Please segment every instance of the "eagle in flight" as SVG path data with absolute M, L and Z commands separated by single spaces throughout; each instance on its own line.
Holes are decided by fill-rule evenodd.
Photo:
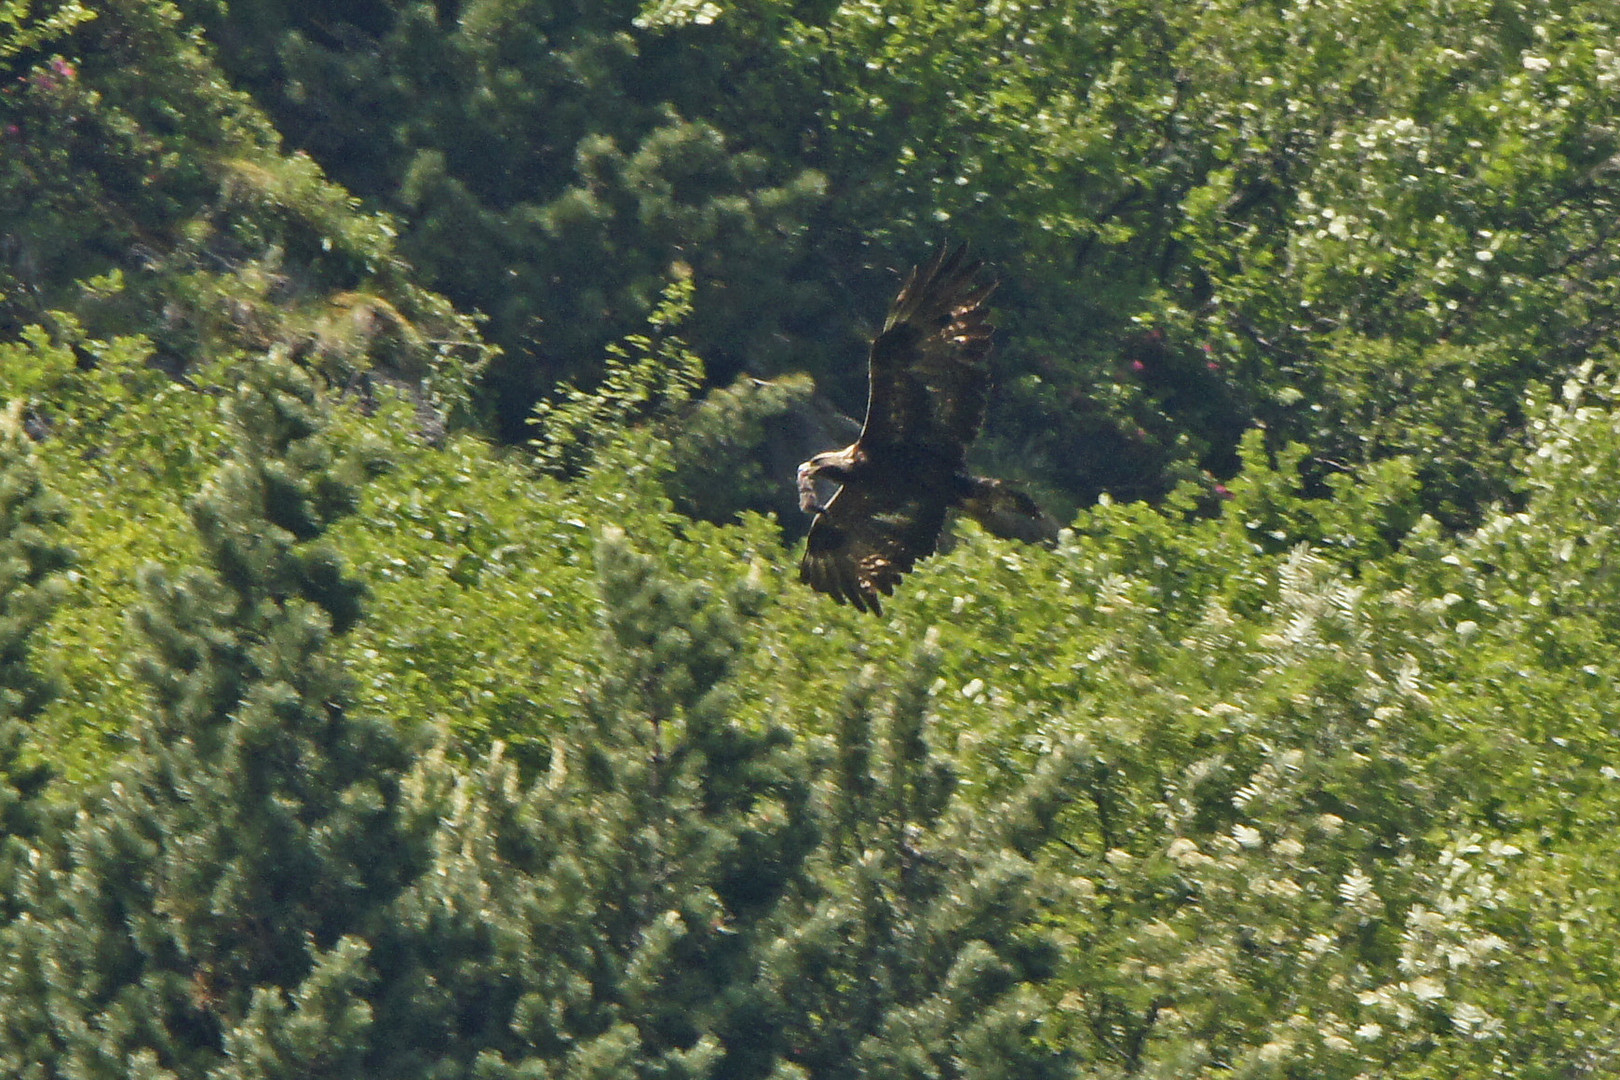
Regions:
M 966 451 L 984 419 L 989 381 L 988 357 L 993 331 L 985 304 L 997 283 L 977 280 L 983 263 L 970 259 L 965 244 L 952 250 L 944 247 L 907 277 L 870 349 L 868 405 L 862 431 L 853 445 L 815 455 L 797 468 L 799 506 L 814 516 L 799 574 L 804 583 L 860 610 L 881 614 L 880 594 L 886 596 L 917 561 L 934 553 L 949 509 L 963 511 L 997 535 L 1033 542 L 1051 542 L 1057 534 L 1056 524 L 1032 499 L 997 480 L 972 476 L 966 470 Z M 817 498 L 816 480 L 829 479 L 842 485 L 824 505 Z

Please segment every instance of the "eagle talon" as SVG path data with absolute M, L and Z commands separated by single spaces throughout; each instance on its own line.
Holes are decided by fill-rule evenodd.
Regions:
M 797 489 L 799 497 L 799 505 L 802 512 L 813 515 L 822 513 L 826 508 L 817 497 L 814 484 L 815 477 L 820 470 L 819 464 L 813 459 L 799 466 L 797 473 Z

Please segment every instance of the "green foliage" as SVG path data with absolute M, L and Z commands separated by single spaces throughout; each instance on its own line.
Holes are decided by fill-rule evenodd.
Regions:
M 1415 471 L 1398 460 L 1344 476 L 1332 501 L 1312 498 L 1299 449 L 1270 456 L 1257 434 L 1224 494 L 1191 483 L 1163 510 L 1107 502 L 1080 516 L 1056 552 L 1011 546 L 971 529 L 912 576 L 884 622 L 832 608 L 793 581 L 792 557 L 763 518 L 720 527 L 678 516 L 664 494 L 670 450 L 649 431 L 605 442 L 568 485 L 463 435 L 436 446 L 416 438 L 402 397 L 312 432 L 296 382 L 233 406 L 273 452 L 232 458 L 197 504 L 193 557 L 218 568 L 147 584 L 149 714 L 117 798 L 97 794 L 67 853 L 48 848 L 17 872 L 28 917 L 8 932 L 7 999 L 128 1012 L 118 1071 L 150 1054 L 183 1076 L 229 1060 L 246 1075 L 295 1074 L 329 1061 L 372 1074 L 415 1075 L 429 1059 L 500 1076 L 528 1069 L 851 1075 L 925 1062 L 944 1073 L 1163 1075 L 1482 1076 L 1530 1060 L 1549 1075 L 1610 1054 L 1613 785 L 1604 717 L 1614 682 L 1608 541 L 1620 440 L 1607 382 L 1594 376 L 1526 409 L 1540 442 L 1522 463 L 1522 501 L 1456 541 L 1414 514 Z M 63 407 L 37 456 L 77 513 L 91 510 L 78 441 L 104 432 L 111 469 L 137 426 L 161 450 L 195 395 L 119 397 L 144 368 L 77 370 L 70 352 L 39 338 L 7 370 L 71 404 L 77 379 L 99 377 L 106 416 Z M 364 835 L 379 882 L 299 860 L 243 791 L 287 759 L 305 780 L 265 789 L 310 808 L 328 853 Z M 176 835 L 198 836 L 165 872 L 187 888 L 75 894 L 56 866 L 137 866 Z M 17 1060 L 54 1060 L 76 1042 L 29 1006 L 9 1011 L 0 1041 Z M 351 609 L 324 574 L 326 544 L 343 551 L 370 593 L 370 616 L 334 640 L 305 632 Z M 360 715 L 446 736 L 416 764 Z M 315 718 L 372 735 L 320 742 L 337 763 L 319 768 L 297 733 Z M 156 815 L 146 767 L 163 760 L 193 802 Z M 138 943 L 83 932 L 103 910 L 142 911 Z M 250 849 L 303 869 L 319 895 L 264 891 L 277 877 Z M 217 895 L 220 911 L 288 911 L 283 923 L 234 922 L 178 900 Z M 34 635 L 47 658 L 71 642 L 60 614 Z M 139 995 L 105 972 L 162 961 Z M 42 990 L 46 960 L 76 975 L 54 999 Z M 68 668 L 66 716 L 95 717 Z M 255 689 L 272 660 L 290 696 Z M 349 482 L 390 461 L 356 501 Z M 313 944 L 279 939 L 314 920 Z
M 1064 790 L 1062 768 L 1048 770 L 990 827 L 954 798 L 950 768 L 931 751 L 926 719 L 932 670 L 926 657 L 892 700 L 866 681 L 851 689 L 836 749 L 794 737 L 780 712 L 750 722 L 737 719 L 751 688 L 731 677 L 763 595 L 746 577 L 720 589 L 682 580 L 610 529 L 595 552 L 603 609 L 601 678 L 559 725 L 545 775 L 525 787 L 499 751 L 457 776 L 436 757 L 425 762 L 412 789 L 441 823 L 434 864 L 404 900 L 401 922 L 432 963 L 458 958 L 406 1029 L 436 1028 L 462 1036 L 449 1052 L 489 1076 L 527 1075 L 543 1061 L 559 1075 L 860 1076 L 887 1063 L 929 1062 L 939 1075 L 1060 1074 L 1064 1056 L 1032 1040 L 1045 1007 L 1032 988 L 1051 974 L 1051 946 L 1034 921 L 1050 894 L 1024 886 L 1043 879 L 1026 857 L 1047 834 Z M 892 977 L 872 981 L 864 973 L 893 964 Z
M 306 157 L 281 153 L 277 135 L 245 96 L 227 89 L 201 41 L 172 4 L 130 0 L 108 5 L 52 40 L 65 54 L 18 67 L 0 95 L 0 202 L 4 257 L 0 261 L 0 327 L 12 335 L 31 323 L 44 324 L 65 338 L 80 323 L 97 339 L 142 334 L 151 340 L 156 358 L 172 372 L 204 367 L 235 350 L 261 351 L 280 344 L 336 382 L 363 380 L 372 369 L 415 383 L 426 379 L 446 410 L 464 405 L 470 377 L 489 356 L 470 319 L 414 282 L 392 248 L 397 226 L 381 215 L 365 212 Z
M 227 409 L 235 442 L 230 457 L 188 507 L 205 563 L 174 576 L 149 567 L 133 617 L 147 645 L 135 661 L 152 706 L 133 731 L 138 746 L 104 790 L 92 794 L 66 837 L 45 846 L 19 878 L 28 915 L 8 938 L 0 1059 L 12 1075 L 119 1075 L 132 1065 L 201 1077 L 241 1042 L 265 1057 L 262 1043 L 297 1054 L 308 1018 L 275 1009 L 284 992 L 300 1004 L 327 999 L 335 961 L 324 951 L 347 940 L 397 887 L 409 854 L 391 806 L 406 756 L 393 729 L 346 713 L 346 678 L 326 655 L 328 639 L 354 621 L 358 589 L 320 536 L 353 499 L 342 464 L 321 441 L 321 407 L 306 376 L 279 359 L 267 358 L 246 372 Z
M 24 51 L 37 49 L 45 43 L 59 37 L 76 24 L 94 17 L 94 13 L 75 2 L 53 4 L 47 14 L 35 14 L 30 0 L 7 0 L 0 9 L 0 58 L 8 58 Z
M 670 473 L 665 483 L 674 504 L 684 515 L 715 522 L 733 521 L 745 510 L 762 508 L 774 512 L 783 523 L 803 520 L 792 485 L 782 482 L 794 474 L 805 444 L 794 436 L 802 425 L 797 421 L 810 406 L 815 384 L 805 376 L 789 376 L 767 381 L 744 375 L 729 386 L 714 389 L 694 408 L 681 414 L 670 439 Z
M 120 736 L 143 694 L 126 661 L 131 647 L 123 614 L 137 601 L 136 572 L 146 561 L 189 554 L 195 548 L 177 495 L 196 489 L 218 461 L 225 439 L 211 396 L 229 370 L 198 371 L 191 389 L 150 366 L 151 345 L 141 337 L 101 341 L 83 338 L 69 316 L 57 318 L 73 335 L 58 343 L 38 327 L 26 330 L 21 341 L 0 345 L 0 393 L 22 410 L 24 426 L 40 439 L 36 452 L 40 477 L 71 508 L 78 562 L 39 649 L 42 666 L 57 673 L 61 690 L 35 720 L 56 766 L 71 775 L 97 774 L 106 753 L 105 738 Z
M 589 390 L 566 384 L 554 395 L 538 404 L 528 422 L 538 434 L 529 444 L 542 471 L 561 477 L 577 476 L 614 446 L 622 455 L 633 443 L 663 475 L 663 485 L 677 509 L 688 516 L 716 522 L 729 522 L 748 509 L 770 508 L 787 521 L 797 521 L 797 500 L 781 480 L 791 475 L 803 447 L 794 418 L 808 409 L 814 383 L 802 376 L 766 381 L 746 376 L 691 403 L 704 379 L 704 363 L 675 332 L 691 316 L 694 287 L 689 277 L 676 276 L 648 321 L 650 334 L 635 334 L 609 346 L 604 379 Z
M 803 259 L 805 223 L 823 202 L 824 182 L 812 163 L 791 163 L 713 121 L 722 104 L 761 82 L 737 77 L 768 61 L 773 36 L 758 29 L 784 21 L 772 4 L 760 5 L 749 21 L 666 18 L 637 29 L 635 0 L 579 6 L 516 0 L 479 0 L 454 6 L 408 3 L 326 13 L 302 5 L 258 4 L 251 13 L 190 3 L 221 45 L 224 65 L 255 91 L 294 145 L 309 152 L 352 190 L 377 202 L 406 222 L 400 246 L 431 286 L 490 317 L 490 335 L 506 352 L 492 367 L 488 389 L 499 404 L 504 434 L 515 441 L 532 403 L 560 379 L 587 383 L 607 344 L 637 330 L 677 262 L 691 267 L 699 290 L 697 336 L 722 376 L 760 360 L 788 367 L 798 347 L 782 330 L 802 317 L 794 303 L 826 309 L 825 292 L 796 282 L 791 269 Z M 803 113 L 809 100 L 777 87 L 770 98 Z M 710 35 L 710 48 L 693 48 L 686 31 Z M 796 129 L 784 124 L 772 139 L 780 143 Z
M 22 401 L 15 399 L 0 418 L 0 653 L 0 709 L 9 717 L 26 719 L 34 717 L 55 692 L 49 680 L 31 666 L 32 637 L 60 601 L 63 590 L 62 574 L 74 563 L 73 550 L 64 544 L 60 534 L 69 514 L 59 498 L 44 487 L 25 428 Z
M 690 277 L 678 277 L 665 289 L 661 302 L 648 321 L 651 329 L 660 336 L 633 335 L 608 347 L 605 376 L 600 386 L 588 391 L 566 385 L 557 399 L 540 402 L 529 422 L 538 429 L 538 437 L 531 442 L 540 468 L 560 476 L 577 475 L 592 459 L 594 451 L 616 439 L 630 427 L 654 419 L 666 418 L 686 403 L 701 384 L 704 375 L 702 362 L 680 339 L 668 333 L 690 314 L 693 286 Z
M 1071 1051 L 1042 1038 L 1051 1007 L 1035 990 L 1052 976 L 1063 938 L 1039 927 L 1042 917 L 1066 895 L 1066 878 L 1035 858 L 1051 837 L 1058 810 L 1078 796 L 1085 761 L 1062 750 L 1038 766 L 1004 799 L 979 804 L 960 797 L 956 764 L 934 751 L 930 704 L 940 656 L 929 639 L 887 692 L 878 691 L 875 666 L 859 672 L 838 708 L 826 806 L 829 820 L 814 903 L 770 957 L 765 976 L 797 1049 L 794 1059 L 815 1076 L 881 1075 L 921 1070 L 940 1076 L 1067 1076 Z
M 0 562 L 1 1071 L 16 1076 L 625 1076 L 1557 1077 L 1605 1075 L 1620 1062 L 1614 871 L 1620 412 L 1612 380 L 1614 11 L 1584 2 L 1293 5 L 776 3 L 221 5 L 118 2 L 97 7 L 0 5 L 0 206 Z M 998 405 L 982 455 L 1081 507 L 1055 551 L 1008 545 L 964 524 L 874 621 L 798 586 L 792 549 L 760 508 L 791 512 L 790 467 L 861 397 L 861 328 L 941 228 L 972 240 L 1002 276 Z M 445 424 L 490 350 L 430 284 L 490 313 L 508 432 L 549 382 L 534 456 Z
M 905 267 L 948 232 L 973 241 L 1004 277 L 1000 393 L 984 453 L 1004 474 L 1036 477 L 1078 507 L 1103 493 L 1159 499 L 1202 470 L 1231 476 L 1241 433 L 1263 423 L 1276 450 L 1302 443 L 1313 491 L 1338 472 L 1404 456 L 1416 463 L 1420 504 L 1450 528 L 1469 524 L 1507 492 L 1526 388 L 1608 355 L 1614 286 L 1613 202 L 1614 12 L 1589 0 L 1545 0 L 1527 7 L 1449 0 L 1414 16 L 1406 5 L 1345 0 L 1295 8 L 1074 0 L 1040 5 L 855 3 L 601 4 L 584 8 L 489 0 L 357 10 L 335 23 L 295 5 L 257 5 L 253 16 L 206 14 L 227 66 L 255 91 L 292 141 L 404 220 L 403 250 L 460 303 L 486 311 L 505 354 L 492 387 L 507 438 L 554 379 L 589 385 L 605 344 L 635 330 L 676 262 L 693 268 L 696 292 L 687 336 L 718 382 L 807 370 L 847 413 L 860 410 L 860 345 Z
M 73 553 L 60 538 L 68 514 L 62 502 L 43 486 L 24 425 L 21 402 L 15 400 L 0 418 L 0 880 L 15 882 L 24 849 L 20 842 L 34 838 L 42 829 L 41 797 L 51 774 L 47 754 L 31 735 L 40 712 L 57 690 L 53 680 L 39 670 L 33 656 L 35 640 L 63 594 L 63 573 L 73 562 Z M 1 909 L 8 918 L 16 913 L 9 899 Z
M 1611 139 L 1594 120 L 1614 90 L 1593 68 L 1593 42 L 1611 35 L 1610 14 L 1586 4 L 1545 4 L 1521 11 L 1462 2 L 1413 25 L 1401 9 L 1323 7 L 1286 27 L 1252 22 L 1226 41 L 1199 42 L 1193 55 L 1224 73 L 1204 98 L 1216 150 L 1227 162 L 1188 203 L 1195 212 L 1185 236 L 1221 308 L 1202 321 L 1221 336 L 1214 348 L 1258 377 L 1253 392 L 1265 415 L 1332 460 L 1358 462 L 1421 447 L 1430 505 L 1450 520 L 1502 493 L 1503 433 L 1519 427 L 1518 401 L 1527 382 L 1601 351 L 1606 303 L 1595 299 L 1608 257 L 1585 211 L 1555 211 L 1568 200 L 1603 207 L 1614 193 L 1587 180 Z M 1283 56 L 1328 40 L 1333 47 L 1312 49 L 1317 64 L 1267 63 L 1255 94 L 1217 105 L 1233 70 L 1233 45 Z
M 887 243 L 916 245 L 942 222 L 973 238 L 1010 279 L 1000 296 L 1011 317 L 996 451 L 1078 493 L 1163 494 L 1190 463 L 1229 474 L 1235 440 L 1254 421 L 1311 448 L 1317 476 L 1397 455 L 1416 455 L 1425 506 L 1455 525 L 1506 493 L 1505 468 L 1525 386 L 1590 356 L 1606 356 L 1614 250 L 1600 223 L 1613 199 L 1608 115 L 1617 86 L 1608 68 L 1613 11 L 1576 0 L 1509 9 L 1483 1 L 1443 4 L 1414 19 L 1407 6 L 1330 3 L 1270 10 L 1233 2 L 1193 9 L 1160 4 L 932 5 L 924 12 L 876 1 L 846 5 L 801 33 L 825 80 L 832 197 Z

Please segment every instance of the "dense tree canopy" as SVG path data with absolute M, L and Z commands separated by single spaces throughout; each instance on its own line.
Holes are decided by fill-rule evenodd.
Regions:
M 378 0 L 348 4 L 37 0 L 0 6 L 0 1072 L 20 1077 L 1393 1077 L 1599 1077 L 1620 1069 L 1619 930 L 1620 726 L 1620 390 L 1613 379 L 1620 48 L 1609 3 L 1063 0 L 1059 2 Z M 945 235 L 969 240 L 1002 279 L 985 467 L 1031 483 L 1069 524 L 1053 549 L 1014 545 L 962 523 L 875 620 L 801 587 L 792 465 L 851 438 L 867 339 L 902 271 Z

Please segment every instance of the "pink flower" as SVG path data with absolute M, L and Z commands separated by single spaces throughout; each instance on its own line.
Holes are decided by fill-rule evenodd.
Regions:
M 1133 360 L 1131 364 L 1132 370 L 1138 372 L 1145 370 L 1145 365 L 1143 361 L 1139 360 Z
M 1219 364 L 1211 359 L 1206 365 L 1208 370 L 1213 371 L 1219 370 Z
M 6 134 L 9 136 L 20 136 L 21 132 L 20 124 L 12 123 L 6 126 Z
M 1216 494 L 1223 498 L 1232 498 L 1232 493 L 1224 484 L 1216 483 L 1213 489 Z
M 76 70 L 69 62 L 59 57 L 52 60 L 49 65 L 52 71 L 58 75 L 66 79 L 72 79 L 76 77 Z

